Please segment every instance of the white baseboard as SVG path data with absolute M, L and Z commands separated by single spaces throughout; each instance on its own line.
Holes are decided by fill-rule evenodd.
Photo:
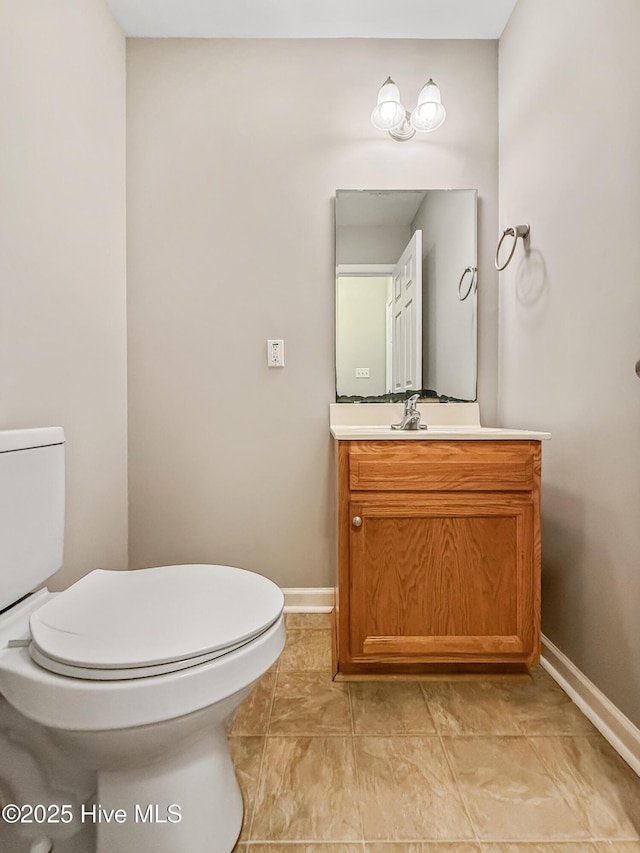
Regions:
M 284 611 L 289 612 L 314 613 L 329 612 L 333 609 L 335 600 L 335 592 L 334 588 L 282 588 L 285 599 L 285 604 Z
M 541 665 L 564 690 L 611 745 L 639 776 L 640 774 L 640 731 L 573 663 L 543 634 L 542 638 L 543 648 Z

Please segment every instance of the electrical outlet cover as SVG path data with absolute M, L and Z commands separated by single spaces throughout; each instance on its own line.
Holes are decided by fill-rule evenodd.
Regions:
M 270 367 L 284 367 L 284 341 L 281 339 L 271 339 L 267 341 L 267 365 Z

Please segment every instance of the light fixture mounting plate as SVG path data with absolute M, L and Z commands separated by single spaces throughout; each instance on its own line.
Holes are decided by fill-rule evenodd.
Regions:
M 405 117 L 402 123 L 395 129 L 388 131 L 390 136 L 394 139 L 401 142 L 409 140 L 414 137 L 416 132 L 411 124 L 410 119 L 410 113 L 405 110 Z

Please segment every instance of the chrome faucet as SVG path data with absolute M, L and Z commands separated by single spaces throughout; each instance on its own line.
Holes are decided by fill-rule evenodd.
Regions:
M 404 409 L 404 415 L 400 423 L 391 425 L 391 429 L 400 430 L 416 430 L 421 429 L 425 430 L 429 427 L 420 424 L 421 414 L 417 407 L 417 402 L 420 396 L 417 393 L 405 400 Z

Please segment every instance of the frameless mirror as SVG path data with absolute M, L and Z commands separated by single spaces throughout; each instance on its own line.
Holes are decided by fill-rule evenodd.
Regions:
M 336 196 L 336 396 L 337 402 L 381 402 L 397 400 L 418 392 L 424 401 L 472 401 L 476 399 L 477 358 L 477 190 L 338 190 Z

